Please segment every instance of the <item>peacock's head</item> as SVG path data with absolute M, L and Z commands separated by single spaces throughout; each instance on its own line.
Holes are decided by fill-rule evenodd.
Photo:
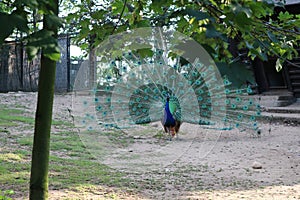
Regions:
M 170 96 L 171 95 L 167 94 L 166 97 L 167 102 L 169 102 L 170 98 Z

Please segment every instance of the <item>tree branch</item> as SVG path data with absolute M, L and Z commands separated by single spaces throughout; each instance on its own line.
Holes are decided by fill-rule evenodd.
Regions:
M 266 27 L 271 29 L 275 31 L 282 32 L 286 34 L 299 34 L 299 32 L 297 31 L 286 29 L 279 28 L 271 25 L 267 23 L 264 23 L 264 24 Z
M 282 59 L 289 64 L 295 67 L 296 67 L 300 68 L 300 65 L 298 65 L 292 62 L 287 59 L 283 59 L 282 56 L 281 56 L 274 51 L 273 49 L 268 47 L 255 36 L 253 35 L 254 38 L 258 40 L 256 41 L 260 41 L 259 42 L 263 47 L 264 45 L 264 48 L 268 49 L 277 57 Z
M 127 0 L 124 0 L 124 4 L 121 12 L 118 20 L 115 26 L 114 27 L 114 28 L 111 33 L 112 35 L 114 33 L 117 28 L 117 27 L 120 22 L 124 12 L 127 2 Z

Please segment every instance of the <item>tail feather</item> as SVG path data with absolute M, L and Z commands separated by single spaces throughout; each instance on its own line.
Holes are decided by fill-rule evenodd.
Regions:
M 217 66 L 211 65 L 207 66 L 197 60 L 193 63 L 182 65 L 178 61 L 174 64 L 167 63 L 169 59 L 165 57 L 162 50 L 158 50 L 150 59 L 141 59 L 132 52 L 124 53 L 122 57 L 111 62 L 112 64 L 103 69 L 99 70 L 97 86 L 94 90 L 95 94 L 94 100 L 90 103 L 95 105 L 95 109 L 96 117 L 100 126 L 113 127 L 125 127 L 134 124 L 141 124 L 159 121 L 161 120 L 161 112 L 164 108 L 166 94 L 170 94 L 177 108 L 173 115 L 176 120 L 176 125 L 171 129 L 177 134 L 181 124 L 185 122 L 194 124 L 198 124 L 206 128 L 210 128 L 222 130 L 226 130 L 234 128 L 253 130 L 257 130 L 258 126 L 257 119 L 260 115 L 260 107 L 249 94 L 252 93 L 251 88 L 233 89 L 229 80 L 222 78 L 218 72 Z M 89 120 L 89 116 L 85 116 L 85 120 Z M 163 130 L 168 131 L 167 126 Z M 99 67 L 103 67 L 103 62 Z M 118 73 L 115 72 L 117 68 Z

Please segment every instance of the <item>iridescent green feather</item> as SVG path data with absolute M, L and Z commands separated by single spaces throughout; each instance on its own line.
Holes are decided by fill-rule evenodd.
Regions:
M 160 121 L 166 100 L 166 95 L 171 95 L 169 106 L 171 112 L 175 119 L 180 121 L 194 124 L 198 124 L 205 128 L 210 128 L 224 130 L 235 128 L 242 130 L 250 129 L 256 131 L 258 127 L 257 119 L 260 115 L 260 106 L 255 103 L 254 99 L 249 94 L 253 92 L 250 87 L 239 89 L 231 89 L 229 80 L 223 79 L 218 75 L 216 66 L 212 65 L 207 66 L 199 61 L 198 62 L 181 65 L 179 60 L 174 64 L 169 64 L 162 50 L 157 50 L 151 58 L 140 58 L 132 52 L 124 53 L 123 57 L 110 61 L 110 65 L 99 65 L 97 87 L 94 89 L 95 97 L 92 102 L 86 103 L 85 108 L 94 103 L 96 116 L 86 115 L 81 122 L 89 128 L 88 122 L 97 119 L 99 125 L 108 128 L 126 128 L 136 124 L 143 124 L 158 121 Z

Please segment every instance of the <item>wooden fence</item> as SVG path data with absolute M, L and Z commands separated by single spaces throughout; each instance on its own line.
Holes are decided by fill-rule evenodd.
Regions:
M 31 61 L 28 61 L 26 52 L 25 47 L 22 43 L 14 42 L 4 43 L 0 48 L 0 92 L 27 91 L 37 91 L 38 87 L 38 81 L 40 66 L 40 53 L 36 58 Z M 58 92 L 66 92 L 71 90 L 72 86 L 72 82 L 75 78 L 70 76 L 73 76 L 77 74 L 70 68 L 72 67 L 70 57 L 70 38 L 67 34 L 66 36 L 59 36 L 59 44 L 61 51 L 61 57 L 57 64 L 56 70 L 55 91 Z M 79 68 L 76 65 L 75 68 Z

